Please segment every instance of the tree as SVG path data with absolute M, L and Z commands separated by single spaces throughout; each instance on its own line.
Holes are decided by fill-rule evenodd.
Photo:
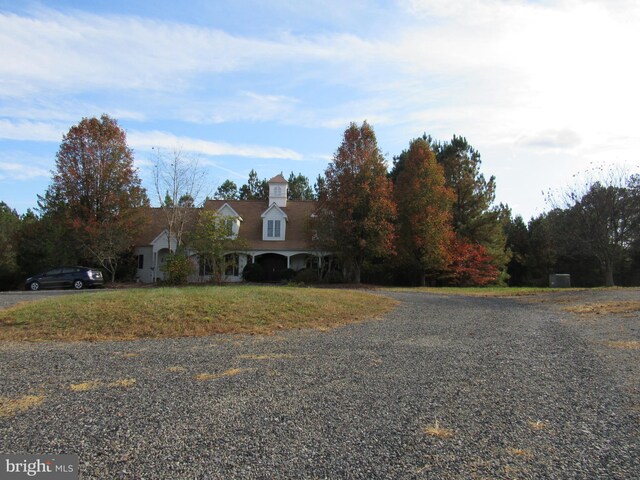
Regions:
M 293 172 L 291 172 L 288 181 L 288 200 L 313 200 L 314 197 L 313 192 L 310 186 L 308 178 L 300 173 L 296 176 Z
M 19 268 L 17 260 L 17 239 L 20 227 L 20 219 L 16 211 L 12 209 L 4 202 L 0 202 L 0 289 L 13 288 L 17 285 L 19 274 Z
M 153 172 L 155 189 L 158 201 L 164 215 L 165 225 L 168 235 L 168 249 L 172 251 L 172 241 L 175 241 L 178 249 L 183 247 L 183 236 L 187 227 L 195 221 L 196 211 L 195 207 L 204 194 L 206 185 L 206 174 L 199 166 L 197 160 L 187 157 L 179 150 L 175 149 L 168 155 L 156 148 L 156 158 Z
M 211 273 L 214 282 L 220 283 L 224 277 L 225 271 L 238 259 L 234 256 L 229 257 L 229 254 L 248 249 L 247 242 L 243 239 L 235 236 L 232 227 L 232 222 L 237 219 L 227 216 L 223 216 L 211 211 L 201 211 L 189 243 L 198 253 L 207 270 Z
M 362 266 L 365 261 L 377 257 L 386 257 L 394 252 L 394 225 L 395 207 L 392 196 L 392 186 L 386 175 L 387 171 L 385 160 L 378 147 L 374 131 L 366 121 L 360 127 L 352 122 L 344 133 L 342 142 L 325 172 L 325 185 L 321 190 L 316 216 L 316 224 L 317 238 L 323 243 L 325 250 L 335 252 L 341 256 L 347 273 L 345 277 L 356 283 L 360 283 Z
M 269 192 L 268 184 L 266 179 L 259 179 L 256 171 L 252 169 L 249 173 L 248 182 L 241 186 L 239 196 L 240 200 L 265 200 L 268 198 Z
M 62 218 L 75 233 L 82 245 L 95 261 L 110 274 L 112 282 L 123 253 L 131 248 L 135 236 L 143 223 L 141 207 L 149 204 L 146 194 L 133 163 L 133 152 L 126 144 L 126 135 L 115 120 L 104 114 L 99 118 L 84 118 L 65 135 L 56 156 L 56 170 L 51 184 L 44 197 L 40 197 L 40 204 L 45 215 L 54 213 Z
M 450 248 L 454 236 L 451 226 L 451 215 L 450 211 L 453 194 L 445 185 L 443 169 L 437 162 L 428 142 L 423 139 L 416 139 L 411 142 L 409 150 L 402 153 L 403 168 L 396 177 L 394 192 L 397 205 L 398 242 L 399 258 L 409 264 L 415 263 L 418 267 L 421 285 L 425 285 L 425 277 L 428 273 L 433 276 L 445 269 L 451 261 Z
M 317 177 L 313 187 L 314 191 L 314 199 L 319 199 L 323 190 L 325 186 L 325 179 L 320 173 Z
M 483 245 L 471 243 L 461 238 L 456 238 L 453 244 L 452 256 L 453 260 L 449 267 L 449 271 L 451 276 L 451 283 L 458 286 L 484 286 L 490 284 L 495 283 L 500 274 L 499 269 L 494 265 L 493 260 Z
M 578 175 L 576 184 L 567 188 L 556 197 L 550 194 L 549 199 L 554 205 L 560 208 L 564 207 L 566 213 L 567 233 L 577 251 L 597 259 L 601 267 L 605 286 L 615 286 L 615 266 L 628 256 L 629 249 L 635 237 L 637 225 L 640 220 L 640 198 L 636 185 L 637 181 L 635 176 L 629 176 L 625 170 L 612 169 L 607 172 L 598 169 Z
M 518 215 L 513 219 L 509 213 L 508 222 L 505 229 L 507 247 L 512 254 L 511 258 L 507 266 L 507 271 L 509 275 L 509 286 L 523 286 L 527 281 L 527 271 L 526 260 L 529 253 L 529 232 L 522 216 Z
M 220 185 L 214 195 L 214 199 L 223 200 L 237 200 L 239 197 L 238 188 L 236 184 L 232 181 L 227 179 Z
M 508 221 L 507 208 L 503 206 L 493 207 L 496 186 L 494 175 L 487 180 L 480 171 L 481 161 L 479 152 L 469 145 L 465 137 L 454 136 L 450 142 L 438 143 L 433 143 L 437 160 L 444 168 L 445 178 L 445 184 L 454 191 L 454 197 L 452 214 L 453 218 L 453 228 L 462 243 L 481 244 L 492 259 L 492 264 L 502 272 L 502 277 L 506 277 L 506 265 L 510 258 L 510 253 L 506 247 L 506 236 L 504 230 L 505 225 Z

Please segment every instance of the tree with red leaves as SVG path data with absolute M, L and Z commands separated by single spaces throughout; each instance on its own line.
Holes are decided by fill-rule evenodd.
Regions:
M 392 185 L 388 179 L 386 162 L 378 147 L 374 131 L 368 123 L 364 122 L 361 127 L 352 122 L 344 133 L 343 140 L 332 161 L 325 171 L 325 181 L 320 189 L 318 207 L 315 218 L 317 236 L 325 249 L 339 255 L 344 265 L 346 278 L 355 283 L 360 283 L 363 263 L 367 260 L 386 257 L 394 253 L 394 244 L 395 238 L 393 220 L 396 210 L 392 195 Z
M 99 118 L 84 118 L 65 135 L 56 156 L 56 168 L 52 183 L 41 203 L 45 214 L 54 212 L 62 217 L 94 260 L 109 273 L 113 281 L 123 253 L 130 249 L 136 234 L 143 223 L 144 206 L 148 206 L 148 198 L 133 163 L 133 152 L 126 144 L 126 135 L 115 120 L 104 114 Z
M 448 268 L 451 283 L 458 286 L 485 286 L 496 282 L 500 274 L 500 270 L 495 264 L 492 257 L 483 245 L 476 243 L 472 243 L 462 238 L 458 237 L 454 242 L 452 248 L 452 261 Z
M 453 193 L 445 184 L 443 167 L 437 163 L 434 153 L 426 139 L 419 138 L 412 141 L 408 151 L 403 152 L 403 167 L 396 179 L 394 192 L 398 210 L 398 241 L 399 259 L 401 263 L 417 267 L 420 285 L 425 286 L 427 275 L 436 276 L 446 268 L 452 260 L 450 247 L 454 239 L 451 218 L 451 207 L 453 200 Z

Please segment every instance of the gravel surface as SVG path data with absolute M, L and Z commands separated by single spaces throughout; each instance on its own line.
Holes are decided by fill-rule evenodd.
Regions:
M 607 340 L 640 340 L 639 313 L 624 318 L 611 315 L 589 320 L 560 310 L 573 302 L 593 301 L 595 295 L 579 293 L 544 300 L 475 298 L 414 293 L 392 293 L 402 304 L 384 318 L 327 331 L 290 331 L 274 336 L 223 336 L 189 339 L 60 344 L 0 344 L 0 396 L 18 399 L 28 395 L 42 396 L 42 404 L 0 418 L 1 453 L 74 453 L 79 455 L 81 478 L 137 479 L 406 478 L 454 479 L 492 478 L 623 479 L 640 478 L 640 386 L 637 379 L 640 350 L 609 347 Z M 424 432 L 436 422 L 453 433 L 448 439 Z M 640 300 L 638 289 L 613 292 L 624 299 Z

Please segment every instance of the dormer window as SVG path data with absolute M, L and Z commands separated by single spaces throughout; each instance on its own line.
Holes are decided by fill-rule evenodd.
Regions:
M 270 238 L 280 238 L 281 236 L 281 220 L 268 220 L 267 223 L 267 237 Z

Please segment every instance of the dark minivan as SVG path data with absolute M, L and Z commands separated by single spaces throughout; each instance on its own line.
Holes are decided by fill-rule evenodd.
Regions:
M 92 269 L 87 267 L 74 266 L 76 267 L 57 267 L 31 277 L 26 280 L 26 288 L 31 290 L 36 291 L 42 288 L 59 288 L 72 287 L 77 290 L 87 287 L 99 286 L 103 286 L 104 282 L 101 270 Z

